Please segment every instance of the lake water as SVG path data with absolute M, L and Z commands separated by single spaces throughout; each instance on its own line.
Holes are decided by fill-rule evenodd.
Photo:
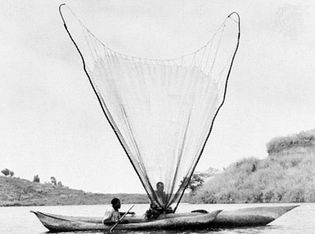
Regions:
M 109 207 L 105 205 L 95 205 L 91 206 L 56 206 L 34 207 L 0 207 L 0 233 L 3 234 L 9 233 L 18 234 L 26 234 L 30 233 L 34 234 L 45 233 L 48 231 L 30 211 L 31 210 L 36 210 L 51 213 L 78 216 L 103 216 L 104 210 Z M 297 234 L 295 233 L 311 234 L 315 234 L 315 203 L 301 203 L 300 206 L 290 211 L 268 225 L 261 227 L 241 228 L 229 229 L 207 230 L 183 232 L 174 231 L 132 232 L 134 234 L 140 233 L 144 234 L 161 233 L 192 233 L 235 234 L 260 234 L 264 233 L 273 234 Z M 178 212 L 187 212 L 196 209 L 205 209 L 211 211 L 211 210 L 222 209 L 229 210 L 247 207 L 262 206 L 285 205 L 290 205 L 288 204 L 209 204 L 181 204 L 178 209 Z M 138 214 L 143 214 L 148 207 L 146 204 L 137 204 L 132 210 Z M 121 211 L 127 210 L 131 205 L 122 205 Z M 80 232 L 83 233 L 103 233 L 101 232 Z

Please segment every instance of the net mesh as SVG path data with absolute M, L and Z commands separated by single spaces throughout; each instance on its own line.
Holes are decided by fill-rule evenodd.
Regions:
M 142 183 L 152 203 L 166 211 L 173 203 L 177 206 L 187 186 L 204 148 L 211 131 L 215 117 L 224 101 L 228 79 L 239 41 L 239 16 L 235 13 L 229 15 L 213 36 L 204 46 L 192 53 L 174 59 L 164 60 L 139 58 L 118 53 L 105 45 L 90 32 L 67 6 L 61 6 L 60 11 L 66 30 L 81 56 L 86 74 L 87 75 L 104 113 Z

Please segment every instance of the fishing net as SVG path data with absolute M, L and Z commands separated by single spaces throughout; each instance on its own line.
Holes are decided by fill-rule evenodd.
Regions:
M 89 80 L 107 119 L 136 172 L 152 203 L 166 211 L 173 204 L 177 206 L 186 188 L 203 151 L 213 126 L 214 120 L 224 102 L 228 79 L 239 41 L 239 17 L 237 13 L 230 14 L 208 42 L 204 46 L 192 53 L 177 58 L 165 60 L 140 58 L 119 53 L 111 49 L 103 43 L 90 32 L 68 7 L 63 5 L 59 10 L 66 29 L 71 39 L 82 58 L 84 70 Z

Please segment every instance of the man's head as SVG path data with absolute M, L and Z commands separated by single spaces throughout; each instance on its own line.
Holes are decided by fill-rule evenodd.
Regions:
M 164 183 L 163 182 L 159 182 L 156 184 L 156 188 L 158 192 L 163 192 L 164 190 Z
M 119 199 L 117 198 L 113 198 L 111 201 L 112 207 L 116 210 L 120 209 L 121 205 L 121 203 Z

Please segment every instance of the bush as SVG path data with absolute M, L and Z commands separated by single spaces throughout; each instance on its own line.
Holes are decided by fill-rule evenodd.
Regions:
M 51 185 L 52 183 L 55 187 L 57 185 L 57 181 L 55 177 L 52 176 L 50 179 L 51 181 Z
M 285 137 L 278 137 L 274 138 L 267 143 L 266 145 L 268 154 L 274 154 L 290 148 L 295 146 L 307 146 L 314 145 L 315 143 L 315 136 L 313 132 L 314 131 L 309 132 L 305 132 L 303 131 L 299 133 L 294 135 L 290 135 Z
M 6 176 L 8 176 L 13 177 L 14 173 L 14 172 L 6 168 L 1 171 L 3 175 L 4 174 Z
M 4 174 L 6 176 L 8 176 L 10 174 L 10 170 L 6 168 L 1 171 L 3 175 Z
M 207 171 L 201 172 L 196 172 L 193 174 L 188 182 L 188 177 L 184 177 L 180 184 L 183 184 L 188 183 L 187 188 L 191 190 L 191 196 L 202 186 L 207 179 L 215 175 L 219 171 L 216 169 L 211 167 L 206 170 Z
M 198 174 L 193 174 L 193 176 L 192 176 L 188 185 L 188 188 L 193 192 L 195 192 L 198 188 L 202 186 L 204 182 L 204 178 Z
M 35 175 L 33 178 L 33 182 L 38 183 L 40 182 L 40 179 L 38 175 Z

